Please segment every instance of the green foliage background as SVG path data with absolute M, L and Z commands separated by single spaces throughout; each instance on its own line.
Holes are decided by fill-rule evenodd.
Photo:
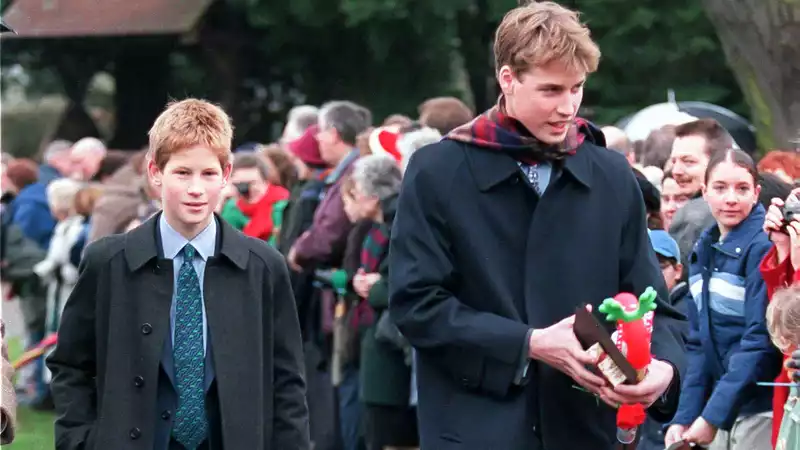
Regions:
M 318 104 L 331 99 L 351 99 L 371 107 L 377 122 L 391 113 L 403 113 L 416 117 L 416 106 L 429 96 L 458 95 L 482 111 L 495 99 L 491 50 L 493 31 L 505 12 L 517 5 L 517 0 L 221 0 L 228 11 L 239 19 L 236 31 L 245 34 L 238 89 L 240 102 L 230 107 L 238 127 L 237 141 L 274 139 L 289 107 L 302 102 Z M 666 100 L 668 89 L 674 89 L 678 100 L 700 100 L 719 104 L 746 116 L 750 112 L 723 56 L 716 34 L 698 0 L 561 0 L 563 5 L 579 10 L 603 52 L 599 71 L 588 80 L 584 102 L 585 114 L 598 123 L 611 123 L 648 105 Z M 170 95 L 177 98 L 193 95 L 213 99 L 222 97 L 220 82 L 215 79 L 198 49 L 186 48 L 165 40 L 163 44 L 171 46 Z M 41 41 L 0 53 L 5 68 L 18 61 L 31 70 L 28 90 L 38 95 L 60 91 L 57 75 L 44 57 L 48 41 Z M 119 43 L 108 39 L 109 50 Z

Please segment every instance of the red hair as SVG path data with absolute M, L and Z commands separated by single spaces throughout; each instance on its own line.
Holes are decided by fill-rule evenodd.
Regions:
M 800 178 L 800 156 L 796 152 L 790 151 L 773 150 L 767 153 L 758 163 L 758 170 L 761 172 L 773 172 L 779 170 L 783 170 L 787 175 L 793 179 Z

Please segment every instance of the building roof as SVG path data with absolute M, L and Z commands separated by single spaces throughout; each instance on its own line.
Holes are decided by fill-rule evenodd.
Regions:
M 3 20 L 17 32 L 17 37 L 42 38 L 75 37 L 134 36 L 182 34 L 193 29 L 214 0 L 16 0 L 4 11 Z

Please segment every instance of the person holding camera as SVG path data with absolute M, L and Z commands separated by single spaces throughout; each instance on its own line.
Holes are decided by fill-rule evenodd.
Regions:
M 237 222 L 242 226 L 241 230 L 245 235 L 268 241 L 273 233 L 274 225 L 272 218 L 273 207 L 278 202 L 288 199 L 289 193 L 285 188 L 268 182 L 268 167 L 266 163 L 259 155 L 252 153 L 242 153 L 235 156 L 231 181 L 237 193 L 236 207 L 244 217 L 234 220 L 229 220 L 232 216 L 229 202 L 223 210 L 223 217 L 230 222 Z
M 774 293 L 779 289 L 800 281 L 800 234 L 800 188 L 793 190 L 786 200 L 779 198 L 772 199 L 765 218 L 763 228 L 774 245 L 762 260 L 760 270 L 767 288 L 768 299 L 772 299 Z M 784 412 L 784 406 L 789 396 L 789 388 L 785 386 L 775 386 L 773 393 L 773 427 L 772 434 L 773 444 L 776 443 Z M 784 366 L 775 381 L 781 383 L 800 382 L 800 375 L 795 371 L 791 381 L 787 368 L 794 369 L 800 368 L 800 352 L 796 351 L 790 355 L 784 358 Z

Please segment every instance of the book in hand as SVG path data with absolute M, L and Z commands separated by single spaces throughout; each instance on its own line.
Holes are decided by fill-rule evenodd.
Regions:
M 638 380 L 636 371 L 612 340 L 611 335 L 592 313 L 587 310 L 585 304 L 576 310 L 573 330 L 576 336 L 586 350 L 598 357 L 597 367 L 606 380 L 615 387 L 621 384 L 636 384 Z

